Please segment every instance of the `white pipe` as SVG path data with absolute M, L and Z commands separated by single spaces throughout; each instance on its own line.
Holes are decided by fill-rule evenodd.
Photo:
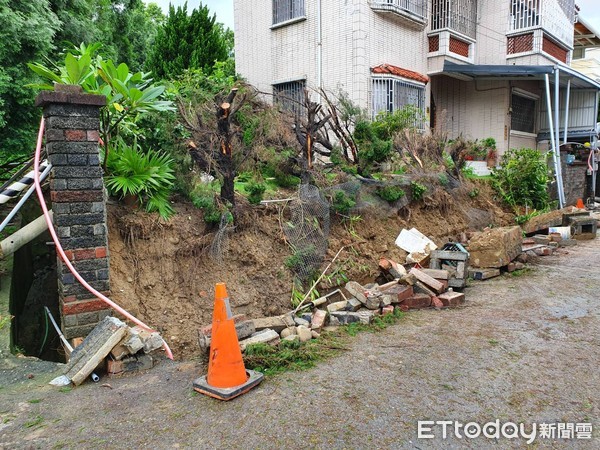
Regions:
M 566 95 L 565 109 L 564 128 L 563 144 L 567 143 L 568 126 L 569 118 L 569 109 L 570 97 L 571 79 L 569 78 L 567 82 Z
M 566 200 L 564 190 L 562 174 L 562 170 L 559 145 L 560 141 L 560 130 L 559 117 L 560 99 L 559 95 L 560 89 L 559 82 L 560 84 L 560 69 L 555 65 L 554 74 L 554 85 L 555 108 L 554 112 L 555 122 L 554 121 L 556 137 L 555 140 L 557 152 L 556 153 L 558 174 L 557 172 L 557 179 L 559 190 L 559 196 L 561 200 L 561 208 L 566 205 Z
M 19 249 L 37 237 L 49 228 L 44 216 L 40 216 L 5 239 L 0 242 L 0 258 L 11 255 Z M 52 219 L 52 211 L 50 211 L 50 216 Z
M 33 183 L 28 190 L 11 211 L 0 225 L 0 231 L 2 231 L 6 226 L 14 217 L 25 202 L 31 195 L 35 190 L 35 186 Z M 52 168 L 52 164 L 49 164 L 40 176 L 41 180 L 45 179 L 48 174 Z
M 317 0 L 317 84 L 319 91 L 322 89 L 322 26 L 322 0 Z M 319 101 L 320 99 L 320 91 L 319 93 Z
M 561 192 L 558 179 L 557 159 L 556 155 L 558 151 L 558 148 L 555 141 L 555 137 L 552 131 L 553 129 L 553 124 L 552 109 L 550 88 L 549 75 L 545 73 L 546 98 L 548 113 L 547 111 L 548 117 L 552 150 L 553 159 L 556 177 L 557 177 L 557 191 Z M 559 192 L 558 197 L 561 210 L 564 206 L 562 202 L 562 198 Z

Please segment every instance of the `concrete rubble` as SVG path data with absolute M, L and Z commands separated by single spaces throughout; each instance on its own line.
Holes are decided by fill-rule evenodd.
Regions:
M 161 347 L 164 341 L 157 332 L 149 332 L 139 327 L 130 327 L 125 323 L 115 317 L 108 316 L 100 322 L 96 326 L 90 333 L 73 351 L 65 367 L 64 374 L 65 379 L 77 386 L 90 376 L 97 368 L 106 366 L 106 373 L 110 376 L 123 373 L 149 369 L 154 366 L 156 359 L 150 354 Z

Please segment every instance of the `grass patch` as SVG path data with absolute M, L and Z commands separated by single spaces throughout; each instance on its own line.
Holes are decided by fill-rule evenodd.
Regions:
M 510 273 L 511 276 L 514 277 L 519 277 L 527 274 L 533 271 L 532 270 L 532 269 L 528 267 L 525 268 L 516 270 Z
M 63 393 L 67 393 L 72 391 L 74 389 L 70 386 L 64 386 L 60 388 L 59 387 L 59 392 Z
M 495 346 L 499 344 L 499 341 L 495 339 L 489 339 L 488 341 L 490 345 Z
M 279 374 L 288 371 L 297 371 L 304 370 L 314 367 L 317 362 L 337 355 L 341 352 L 348 349 L 346 345 L 350 338 L 363 331 L 376 332 L 381 331 L 398 322 L 405 314 L 398 309 L 394 313 L 374 318 L 371 324 L 352 323 L 331 332 L 323 332 L 319 338 L 303 343 L 296 341 L 282 341 L 276 347 L 265 344 L 251 344 L 245 349 L 244 361 L 247 368 L 261 372 L 268 376 Z
M 43 421 L 44 420 L 42 416 L 41 415 L 37 415 L 30 420 L 24 423 L 24 427 L 27 428 L 31 428 L 41 424 Z
M 32 404 L 37 404 L 41 402 L 41 399 L 32 399 L 27 401 Z

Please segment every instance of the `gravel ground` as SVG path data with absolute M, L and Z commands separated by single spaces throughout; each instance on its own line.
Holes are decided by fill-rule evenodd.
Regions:
M 399 324 L 379 333 L 362 333 L 351 341 L 350 350 L 307 371 L 280 375 L 267 380 L 248 394 L 227 403 L 194 394 L 190 382 L 205 370 L 199 362 L 162 362 L 152 370 L 140 375 L 100 380 L 98 384 L 88 383 L 67 392 L 45 384 L 55 374 L 29 360 L 26 368 L 5 359 L 0 371 L 0 447 L 5 448 L 414 448 L 526 448 L 525 439 L 441 438 L 441 428 L 434 428 L 435 439 L 427 440 L 417 438 L 417 420 L 457 420 L 461 422 L 525 422 L 529 431 L 532 423 L 589 422 L 595 427 L 591 440 L 538 438 L 531 448 L 600 448 L 599 406 L 600 316 L 597 308 L 599 293 L 600 239 L 584 242 L 556 256 L 540 258 L 533 271 L 519 277 L 507 276 L 473 284 L 467 291 L 467 306 L 456 310 L 410 312 Z

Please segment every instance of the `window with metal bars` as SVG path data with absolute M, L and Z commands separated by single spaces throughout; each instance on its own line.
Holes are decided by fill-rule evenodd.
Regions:
M 476 37 L 477 13 L 477 4 L 476 0 L 432 0 L 431 13 L 431 30 L 450 29 L 456 31 L 472 38 Z
M 417 129 L 424 129 L 425 105 L 425 86 L 405 81 L 405 80 L 390 78 L 372 78 L 372 109 L 373 119 L 378 113 L 385 112 L 392 113 L 408 105 L 413 106 L 422 113 L 414 125 Z
M 378 6 L 387 6 L 397 11 L 401 12 L 405 11 L 413 15 L 423 18 L 425 17 L 427 6 L 427 2 L 424 0 L 371 0 L 371 6 L 375 8 Z
M 273 17 L 273 25 L 287 21 L 297 18 L 305 16 L 305 9 L 304 0 L 272 0 L 273 9 L 272 7 Z
M 304 114 L 304 92 L 306 85 L 306 80 L 298 80 L 296 81 L 286 82 L 273 85 L 273 91 L 276 104 L 278 104 L 281 110 L 287 111 L 295 115 L 300 115 Z
M 532 98 L 523 96 L 513 93 L 511 97 L 512 110 L 511 115 L 511 130 L 529 133 L 535 133 L 536 100 Z
M 540 22 L 541 0 L 511 0 L 511 18 L 510 29 L 515 30 L 539 26 Z

